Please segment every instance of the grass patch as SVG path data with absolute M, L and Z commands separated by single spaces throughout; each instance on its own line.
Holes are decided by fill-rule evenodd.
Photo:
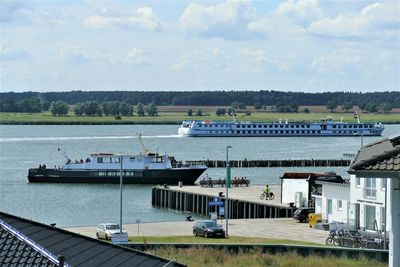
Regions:
M 121 117 L 121 120 L 116 120 L 114 116 L 107 116 L 79 117 L 71 113 L 66 116 L 59 117 L 53 116 L 48 112 L 38 113 L 12 113 L 0 112 L 0 124 L 179 124 L 184 120 L 196 120 L 231 121 L 232 119 L 229 115 L 221 116 L 216 116 L 214 112 L 200 116 L 189 116 L 184 112 L 159 112 L 159 116 L 153 117 L 144 116 L 146 117 L 135 116 Z M 336 120 L 340 120 L 341 116 L 345 122 L 355 122 L 353 114 L 349 113 L 272 113 L 254 112 L 249 116 L 239 113 L 236 118 L 237 121 L 272 122 L 276 122 L 280 119 L 284 120 L 287 119 L 291 122 L 298 122 L 303 121 L 312 122 L 316 122 L 328 116 L 332 116 Z M 399 114 L 362 114 L 361 117 L 362 122 L 380 122 L 388 124 L 391 123 L 400 123 Z
M 387 263 L 380 262 L 375 260 L 370 260 L 364 257 L 356 259 L 352 258 L 331 256 L 325 257 L 316 255 L 302 256 L 294 253 L 274 254 L 263 253 L 262 251 L 257 249 L 246 251 L 240 251 L 237 253 L 230 252 L 226 250 L 198 249 L 193 248 L 187 249 L 163 248 L 161 249 L 146 251 L 154 255 L 174 260 L 185 265 L 194 267 L 211 266 L 237 266 L 241 267 L 256 266 L 271 266 L 294 267 L 334 267 L 338 266 L 345 267 L 363 267 L 367 266 L 382 267 L 387 266 Z
M 304 245 L 321 246 L 321 244 L 310 242 L 277 239 L 263 238 L 243 237 L 231 236 L 224 238 L 208 238 L 189 236 L 140 236 L 138 237 L 132 236 L 129 237 L 129 242 L 134 243 L 146 244 L 147 243 L 192 243 L 199 244 L 210 243 L 214 244 L 225 243 L 256 244 L 281 244 L 300 245 Z

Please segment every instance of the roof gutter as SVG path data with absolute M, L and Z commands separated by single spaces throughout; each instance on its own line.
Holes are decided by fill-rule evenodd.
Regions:
M 0 219 L 0 226 L 5 229 L 20 240 L 28 245 L 33 249 L 41 254 L 51 261 L 53 263 L 59 266 L 70 267 L 67 263 L 61 260 L 56 256 L 43 247 L 36 243 L 34 241 L 27 237 L 23 234 L 15 229 L 4 221 Z

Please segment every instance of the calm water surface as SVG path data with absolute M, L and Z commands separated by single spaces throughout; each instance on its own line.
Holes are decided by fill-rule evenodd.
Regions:
M 56 126 L 0 125 L 0 210 L 6 212 L 47 223 L 55 223 L 59 226 L 92 225 L 107 221 L 119 221 L 119 185 L 29 184 L 26 177 L 28 169 L 44 163 L 48 166 L 62 165 L 65 159 L 56 149 L 60 147 L 64 148 L 71 159 L 81 159 L 93 152 L 106 152 L 138 154 L 141 150 L 135 133 L 142 133 L 144 142 L 150 150 L 173 155 L 179 160 L 225 159 L 226 155 L 225 146 L 232 145 L 229 155 L 231 159 L 308 159 L 341 158 L 344 153 L 355 153 L 360 145 L 360 137 L 308 137 L 286 138 L 282 137 L 222 138 L 182 138 L 177 135 L 178 126 L 142 125 L 86 126 Z M 135 185 L 125 185 L 124 190 L 124 222 L 133 223 L 138 219 L 144 222 L 175 220 L 183 220 L 186 215 L 169 211 L 151 208 L 151 186 Z M 347 177 L 346 168 L 244 168 L 232 170 L 232 176 L 248 176 L 253 184 L 279 184 L 279 176 L 288 171 L 317 171 L 322 172 L 333 171 Z M 400 132 L 400 125 L 388 125 L 383 133 L 386 137 Z M 212 177 L 223 177 L 226 169 L 210 169 L 206 172 Z M 364 144 L 380 139 L 380 137 L 364 137 Z

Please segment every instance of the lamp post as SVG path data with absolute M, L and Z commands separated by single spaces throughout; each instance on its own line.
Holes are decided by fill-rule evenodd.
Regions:
M 228 236 L 228 227 L 229 209 L 229 204 L 228 193 L 230 185 L 230 167 L 228 154 L 229 152 L 229 148 L 233 148 L 229 144 L 226 148 L 226 191 L 225 208 L 226 226 L 226 236 Z
M 120 234 L 122 234 L 122 193 L 123 177 L 123 154 L 121 154 L 120 157 Z

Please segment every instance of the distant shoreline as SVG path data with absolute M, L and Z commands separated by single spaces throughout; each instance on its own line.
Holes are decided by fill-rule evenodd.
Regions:
M 179 125 L 182 123 L 180 122 L 134 122 L 130 121 L 124 122 L 72 122 L 74 121 L 68 122 L 42 122 L 22 121 L 12 121 L 8 122 L 0 122 L 0 125 Z M 393 123 L 396 124 L 400 124 L 400 122 L 396 122 L 398 123 Z
M 0 125 L 175 125 L 179 126 L 182 122 L 130 122 L 132 121 L 126 122 L 73 122 L 33 122 L 25 121 L 23 122 L 0 122 Z M 388 125 L 395 125 L 400 124 L 400 121 L 393 121 L 391 122 L 387 122 L 381 124 Z
M 222 121 L 232 121 L 232 117 L 228 114 L 217 116 L 214 111 L 206 111 L 200 116 L 196 115 L 188 116 L 187 112 L 179 111 L 172 112 L 160 111 L 157 116 L 122 116 L 116 119 L 115 116 L 77 116 L 71 113 L 66 116 L 52 116 L 50 112 L 32 113 L 22 113 L 0 112 L 0 125 L 179 125 L 185 120 L 199 120 Z M 271 123 L 280 121 L 299 122 L 318 122 L 323 118 L 332 117 L 334 121 L 341 121 L 351 123 L 356 122 L 353 113 L 329 113 L 325 112 L 295 113 L 256 112 L 250 112 L 249 114 L 243 113 L 237 113 L 236 121 L 249 121 L 259 123 Z M 361 122 L 366 123 L 400 124 L 400 113 L 395 113 L 386 114 L 380 113 L 366 113 L 360 114 Z

